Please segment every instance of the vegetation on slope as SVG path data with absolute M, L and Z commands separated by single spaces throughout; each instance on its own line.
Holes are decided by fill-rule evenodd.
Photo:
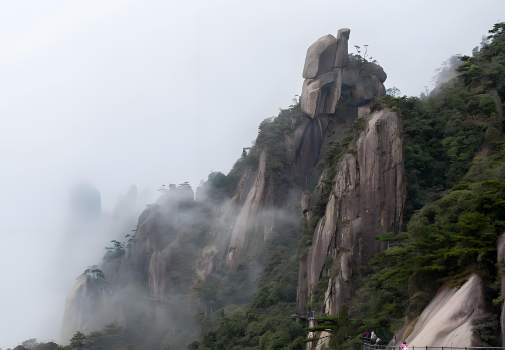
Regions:
M 386 96 L 380 102 L 399 112 L 404 122 L 405 142 L 405 163 L 408 191 L 406 217 L 410 218 L 406 232 L 394 237 L 390 234 L 380 235 L 378 239 L 390 241 L 390 248 L 370 260 L 368 276 L 362 280 L 352 307 L 359 316 L 353 321 L 354 337 L 365 330 L 375 329 L 380 337 L 390 339 L 404 321 L 405 314 L 410 320 L 417 317 L 444 282 L 453 287 L 461 286 L 472 271 L 483 277 L 489 312 L 475 327 L 476 331 L 485 334 L 485 344 L 495 344 L 492 336 L 497 324 L 495 320 L 502 302 L 499 298 L 498 272 L 496 257 L 496 239 L 505 229 L 505 145 L 501 132 L 494 99 L 489 99 L 489 90 L 495 89 L 503 100 L 505 96 L 505 86 L 502 80 L 505 67 L 505 23 L 499 23 L 491 30 L 493 40 L 474 53 L 473 57 L 463 57 L 463 65 L 457 69 L 463 73 L 478 69 L 479 75 L 473 74 L 470 78 L 466 73 L 446 83 L 426 99 Z M 432 186 L 443 185 L 437 192 Z M 473 157 L 480 151 L 481 157 Z

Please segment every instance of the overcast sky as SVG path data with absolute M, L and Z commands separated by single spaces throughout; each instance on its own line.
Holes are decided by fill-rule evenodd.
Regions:
M 322 35 L 336 34 L 339 28 L 351 27 L 350 46 L 369 44 L 369 54 L 378 60 L 388 74 L 386 88 L 395 86 L 408 95 L 419 95 L 444 60 L 456 53 L 469 54 L 505 10 L 505 0 L 481 0 L 469 7 L 460 1 L 341 1 L 257 0 L 253 1 L 55 0 L 0 0 L 0 238 L 0 269 L 2 280 L 0 291 L 0 348 L 12 347 L 26 338 L 58 339 L 65 297 L 73 285 L 75 276 L 61 276 L 59 283 L 47 282 L 60 272 L 51 265 L 51 257 L 58 254 L 69 189 L 77 182 L 88 182 L 100 190 L 104 210 L 109 211 L 132 184 L 155 193 L 162 184 L 189 182 L 195 187 L 211 170 L 227 172 L 256 135 L 259 122 L 291 104 L 293 97 L 301 92 L 303 64 L 307 48 Z

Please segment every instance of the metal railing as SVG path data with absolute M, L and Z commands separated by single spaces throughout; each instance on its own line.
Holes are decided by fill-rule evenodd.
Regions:
M 498 349 L 505 349 L 505 347 L 463 347 L 441 346 L 408 346 L 407 349 L 410 350 L 416 350 L 414 349 L 423 350 L 439 349 L 444 350 L 465 350 Z M 395 346 L 381 345 L 371 344 L 370 338 L 364 338 L 363 336 L 362 340 L 363 350 L 402 350 L 402 346 Z

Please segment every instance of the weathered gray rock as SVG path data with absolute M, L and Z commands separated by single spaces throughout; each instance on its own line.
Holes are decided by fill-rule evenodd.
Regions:
M 310 116 L 313 117 L 316 115 L 319 99 L 320 89 L 320 82 L 317 80 L 305 80 L 302 86 L 301 105 L 302 110 Z
M 480 277 L 475 274 L 471 274 L 468 279 L 461 288 L 450 288 L 447 286 L 436 295 L 436 296 L 424 310 L 418 319 L 413 331 L 406 339 L 407 343 L 410 347 L 441 346 L 445 344 L 449 344 L 453 347 L 465 348 L 466 347 L 481 346 L 481 340 L 473 331 L 472 321 L 477 317 L 482 316 L 485 312 L 485 301 L 483 283 Z
M 324 131 L 324 126 L 320 118 L 317 117 L 310 120 L 304 127 L 303 132 L 298 141 L 296 138 L 297 145 L 294 156 L 295 170 L 298 174 L 307 175 L 310 170 L 317 164 L 319 154 L 322 144 L 324 136 L 323 129 Z M 299 136 L 295 133 L 295 137 Z
M 309 205 L 310 201 L 310 192 L 309 190 L 305 190 L 302 195 L 301 202 L 302 210 L 304 214 L 310 209 Z
M 344 73 L 342 81 L 342 84 L 348 87 L 352 87 L 356 85 L 360 71 L 358 67 L 357 66 L 353 66 L 351 67 L 347 67 L 344 69 Z
M 266 240 L 274 230 L 274 188 L 272 179 L 270 179 L 269 184 L 260 212 L 260 219 L 263 223 L 263 240 Z
M 297 310 L 301 311 L 306 310 L 308 299 L 308 293 L 307 286 L 308 288 L 307 277 L 307 261 L 302 259 L 299 266 L 299 274 L 297 290 Z
M 330 34 L 319 39 L 313 44 L 308 49 L 304 67 L 303 76 L 305 80 L 302 87 L 301 104 L 302 110 L 307 113 L 310 117 L 314 117 L 318 115 L 333 114 L 341 96 L 342 82 L 344 74 L 343 68 L 347 65 L 349 59 L 348 54 L 348 40 L 350 31 L 348 28 L 339 30 L 337 39 Z
M 337 41 L 335 37 L 329 34 L 320 38 L 308 48 L 307 52 L 302 76 L 306 79 L 312 79 L 319 75 L 327 72 L 333 67 L 337 48 Z
M 359 106 L 371 101 L 374 96 L 375 86 L 373 77 L 369 72 L 361 71 L 359 75 L 355 86 L 352 95 L 352 100 L 355 104 Z
M 372 75 L 373 85 L 374 85 L 373 92 L 374 95 L 373 98 L 376 99 L 380 98 L 386 95 L 386 90 L 383 84 L 376 75 Z
M 349 60 L 348 53 L 348 41 L 350 34 L 350 29 L 346 28 L 338 30 L 337 39 L 337 48 L 335 58 L 334 67 L 339 67 L 341 68 L 347 66 Z
M 378 77 L 381 83 L 385 82 L 387 78 L 387 74 L 384 71 L 382 67 L 374 63 L 369 62 L 364 64 L 363 65 L 362 70 L 367 72 Z
M 302 110 L 311 118 L 319 116 L 335 116 L 339 102 L 348 105 L 348 100 L 351 100 L 355 107 L 368 106 L 372 100 L 385 96 L 385 88 L 383 84 L 387 77 L 382 67 L 374 63 L 357 60 L 350 61 L 348 51 L 348 41 L 350 34 L 350 29 L 344 28 L 339 30 L 336 38 L 330 35 L 321 38 L 308 48 L 303 74 L 305 80 L 302 86 L 301 103 Z M 328 59 L 329 55 L 334 55 L 333 63 L 330 64 Z
M 386 247 L 373 238 L 379 234 L 389 232 L 398 233 L 402 220 L 402 215 L 406 192 L 403 177 L 404 170 L 403 163 L 402 124 L 396 113 L 384 109 L 369 116 L 364 130 L 360 133 L 356 146 L 356 154 L 349 153 L 344 156 L 338 166 L 324 216 L 317 225 L 307 259 L 307 296 L 300 296 L 298 300 L 311 299 L 316 285 L 321 275 L 326 273 L 323 269 L 328 256 L 333 256 L 334 264 L 330 270 L 331 282 L 327 291 L 326 312 L 337 314 L 341 303 L 350 301 L 352 287 L 354 282 L 353 275 L 358 274 L 361 266 L 365 265 L 372 256 Z
M 267 155 L 266 150 L 263 150 L 260 155 L 258 168 L 250 189 L 248 190 L 234 226 L 228 251 L 226 261 L 226 268 L 234 271 L 242 261 L 244 257 L 251 239 L 248 237 L 248 233 L 258 220 L 258 212 L 265 184 L 265 174 L 264 176 Z

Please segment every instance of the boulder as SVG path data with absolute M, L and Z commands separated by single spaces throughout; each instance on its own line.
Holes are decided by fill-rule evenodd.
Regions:
M 379 78 L 382 84 L 383 83 L 387 80 L 387 75 L 384 71 L 382 67 L 374 63 L 368 62 L 370 63 L 365 63 L 361 69 Z
M 373 99 L 374 95 L 375 86 L 373 77 L 369 72 L 361 71 L 358 77 L 357 82 L 352 93 L 352 100 L 356 106 L 360 106 L 365 104 Z
M 373 75 L 371 75 L 373 83 L 373 98 L 376 99 L 380 98 L 386 95 L 386 91 L 384 86 L 377 76 Z
M 345 28 L 338 31 L 338 40 L 331 35 L 327 35 L 319 39 L 313 44 L 308 49 L 302 76 L 305 80 L 302 87 L 301 104 L 302 110 L 312 118 L 319 115 L 333 114 L 340 99 L 344 74 L 343 70 L 349 61 L 348 52 L 348 41 L 350 30 Z
M 349 86 L 347 87 L 352 87 L 356 85 L 358 78 L 360 72 L 358 67 L 354 66 L 349 67 L 349 66 L 344 69 L 343 79 L 342 80 L 342 85 Z
M 301 103 L 301 107 L 303 111 L 313 118 L 316 114 L 319 97 L 320 89 L 320 84 L 319 80 L 305 80 L 302 87 Z
M 350 29 L 346 28 L 343 28 L 338 31 L 337 38 L 337 47 L 335 59 L 333 66 L 341 68 L 347 66 L 349 60 L 348 53 L 348 41 L 350 34 Z
M 306 79 L 314 79 L 317 75 L 325 73 L 332 68 L 335 60 L 335 56 L 337 48 L 337 41 L 335 37 L 329 34 L 320 38 L 308 48 L 307 52 L 302 76 Z

